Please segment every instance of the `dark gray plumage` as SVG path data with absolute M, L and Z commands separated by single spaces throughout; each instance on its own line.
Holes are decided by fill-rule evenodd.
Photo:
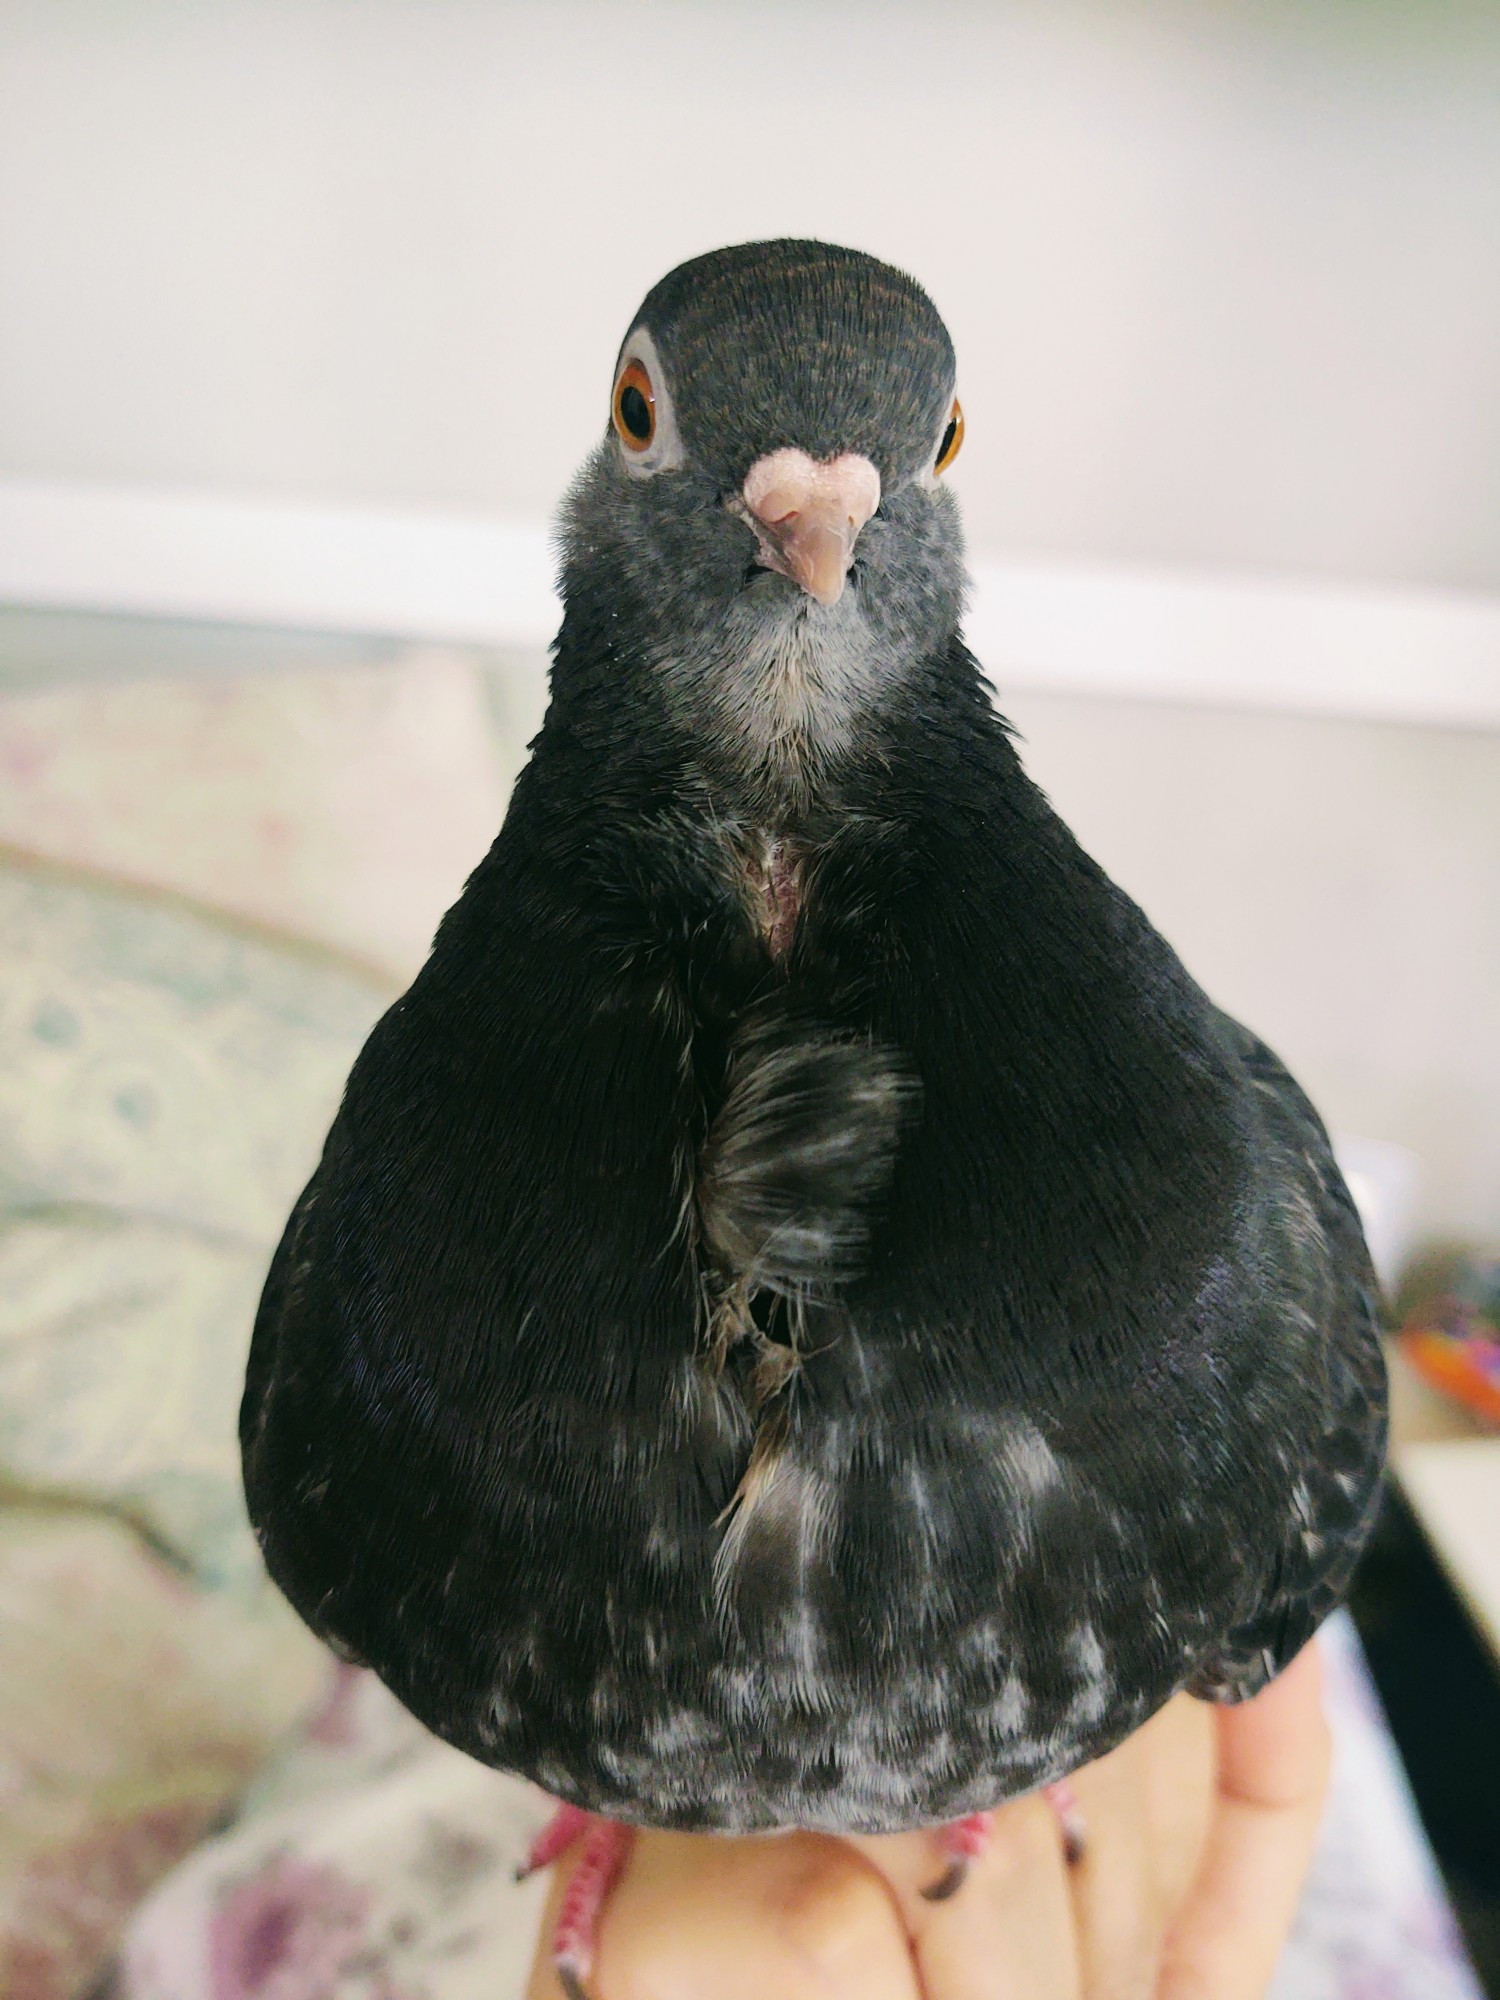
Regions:
M 952 349 L 936 312 L 911 280 L 850 250 L 781 242 L 718 252 L 677 270 L 648 296 L 621 352 L 614 424 L 564 509 L 564 615 L 547 718 L 497 841 L 442 926 L 426 969 L 373 1033 L 266 1283 L 242 1413 L 247 1495 L 272 1573 L 315 1629 L 371 1664 L 426 1723 L 473 1754 L 619 1819 L 688 1826 L 888 1829 L 955 1817 L 1057 1776 L 1111 1746 L 1181 1686 L 1227 1699 L 1252 1691 L 1293 1654 L 1339 1597 L 1372 1518 L 1384 1446 L 1384 1391 L 1373 1284 L 1355 1215 L 1314 1112 L 1268 1051 L 1212 1007 L 1138 910 L 1082 852 L 1026 777 L 958 631 L 964 578 L 956 509 L 933 464 L 956 432 Z

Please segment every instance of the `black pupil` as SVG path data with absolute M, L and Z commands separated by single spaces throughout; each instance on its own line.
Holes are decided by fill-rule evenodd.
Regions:
M 625 387 L 620 398 L 619 408 L 621 420 L 625 428 L 634 439 L 645 441 L 651 436 L 652 421 L 650 406 L 639 388 L 632 384 Z
M 956 432 L 957 422 L 956 418 L 951 419 L 943 435 L 937 458 L 939 464 L 945 459 L 952 446 Z

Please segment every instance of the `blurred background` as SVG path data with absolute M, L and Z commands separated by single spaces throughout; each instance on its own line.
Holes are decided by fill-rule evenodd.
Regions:
M 114 1976 L 132 1994 L 259 1991 L 234 1951 L 283 1903 L 285 1936 L 356 1936 L 349 1901 L 199 1845 L 230 1811 L 282 1830 L 302 1797 L 325 1669 L 261 1592 L 235 1489 L 232 1413 L 258 1278 L 368 1022 L 419 965 L 434 923 L 491 837 L 546 700 L 551 512 L 603 423 L 615 348 L 644 289 L 676 261 L 727 240 L 802 233 L 859 245 L 917 274 L 954 332 L 968 435 L 956 472 L 976 579 L 969 630 L 1040 783 L 1215 996 L 1277 1046 L 1337 1131 L 1392 1297 L 1429 1341 L 1399 1366 L 1399 1499 L 1359 1609 L 1366 1643 L 1480 1970 L 1500 1960 L 1499 1446 L 1484 1436 L 1500 1204 L 1500 8 L 1425 0 L 1103 5 L 710 0 L 2 0 L 0 38 L 0 1500 L 0 1913 L 0 1993 L 53 2000 Z M 1381 1965 L 1360 1990 L 1441 2000 L 1471 1975 L 1412 1942 L 1439 1903 L 1401 1898 L 1429 1864 L 1390 1850 Z M 379 1974 L 438 1997 L 471 1990 L 407 1941 Z M 1324 1955 L 1286 1993 L 1342 1993 Z M 345 1756 L 376 1756 L 350 1723 Z

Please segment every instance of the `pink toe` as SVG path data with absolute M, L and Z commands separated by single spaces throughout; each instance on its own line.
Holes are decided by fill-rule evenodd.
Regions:
M 920 1892 L 930 1902 L 947 1901 L 962 1887 L 972 1861 L 983 1852 L 991 1837 L 993 1814 L 985 1812 L 971 1815 L 939 1828 L 936 1838 L 946 1859 L 946 1865 L 941 1875 Z
M 972 1859 L 981 1854 L 990 1840 L 992 1829 L 992 1813 L 983 1812 L 970 1815 L 943 1828 L 940 1837 L 944 1850 L 952 1855 Z
M 1044 1788 L 1043 1795 L 1055 1814 L 1062 1838 L 1065 1858 L 1071 1864 L 1077 1864 L 1083 1857 L 1086 1845 L 1086 1826 L 1084 1817 L 1071 1784 L 1065 1779 Z
M 581 1837 L 591 1822 L 591 1816 L 580 1808 L 566 1803 L 558 1803 L 552 1815 L 533 1840 L 516 1874 L 519 1881 L 549 1866 Z
M 601 1916 L 605 1904 L 624 1867 L 634 1836 L 631 1827 L 589 1815 L 580 1815 L 586 1821 L 582 1849 L 562 1901 L 552 1943 L 553 1964 L 560 1981 L 570 1996 L 582 1996 L 594 1965 Z

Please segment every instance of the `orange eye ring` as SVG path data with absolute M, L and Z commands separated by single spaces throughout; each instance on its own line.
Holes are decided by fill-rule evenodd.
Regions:
M 940 475 L 954 462 L 961 448 L 964 436 L 964 420 L 960 401 L 955 397 L 947 424 L 940 443 L 934 467 L 934 475 Z
M 614 427 L 624 446 L 632 452 L 642 452 L 649 448 L 656 434 L 657 418 L 654 392 L 649 375 L 641 362 L 632 359 L 620 373 L 613 392 L 611 411 Z

